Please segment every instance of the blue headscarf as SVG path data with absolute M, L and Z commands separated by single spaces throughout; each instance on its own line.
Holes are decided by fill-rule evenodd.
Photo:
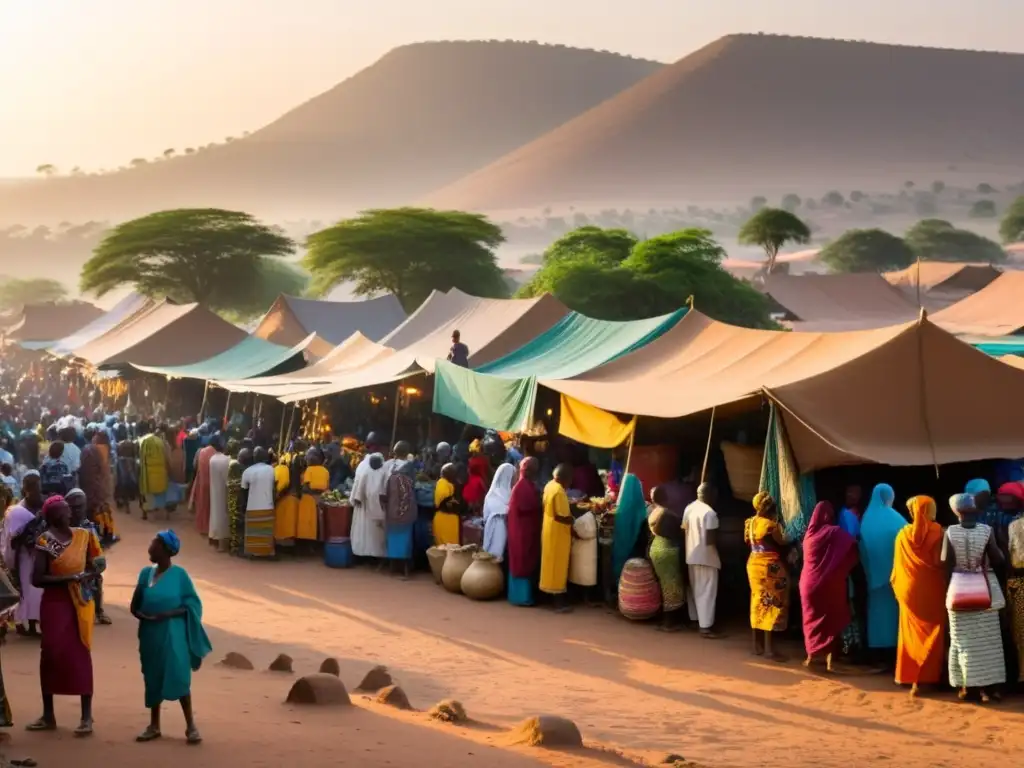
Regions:
M 991 487 L 987 480 L 979 478 L 973 479 L 966 484 L 965 493 L 970 494 L 973 496 L 985 492 L 991 493 Z
M 880 484 L 875 486 L 869 503 L 861 520 L 860 556 L 866 573 L 869 590 L 889 585 L 893 567 L 896 536 L 908 522 L 892 507 L 895 497 L 894 489 L 888 484 Z
M 977 478 L 968 482 L 965 487 L 965 493 L 974 497 L 981 493 L 990 493 L 989 499 L 986 507 L 976 509 L 981 516 L 980 521 L 996 529 L 1007 528 L 1016 517 L 1015 513 L 1007 513 L 1000 509 L 995 497 L 992 493 L 991 486 L 988 481 L 982 478 Z
M 161 540 L 168 550 L 171 556 L 175 556 L 180 552 L 181 544 L 179 537 L 173 530 L 167 529 L 157 533 L 156 537 Z
M 621 573 L 635 546 L 642 527 L 647 517 L 647 509 L 643 494 L 642 486 L 638 478 L 632 474 L 626 474 L 619 492 L 615 518 L 612 553 L 613 559 L 613 583 L 617 585 Z

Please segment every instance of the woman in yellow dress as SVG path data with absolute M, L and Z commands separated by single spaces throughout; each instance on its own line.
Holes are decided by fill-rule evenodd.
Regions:
M 460 516 L 462 505 L 457 493 L 455 482 L 457 474 L 455 464 L 447 463 L 441 468 L 441 475 L 436 484 L 434 497 L 435 505 L 435 512 L 433 520 L 433 527 L 435 546 L 442 546 L 448 544 L 459 545 L 461 536 L 461 520 Z
M 323 454 L 317 447 L 309 450 L 306 457 L 307 467 L 302 476 L 302 494 L 299 501 L 296 537 L 301 540 L 314 541 L 318 540 L 318 501 L 320 497 L 330 486 L 330 473 L 323 464 L 324 460 Z
M 274 536 L 277 546 L 294 547 L 298 526 L 298 498 L 291 493 L 291 474 L 289 469 L 290 455 L 283 454 L 274 469 L 276 498 L 275 509 L 275 523 Z
M 787 541 L 777 518 L 777 506 L 771 494 L 761 491 L 754 497 L 752 503 L 756 514 L 744 522 L 744 542 L 751 549 L 746 568 L 751 592 L 750 619 L 754 655 L 764 656 L 774 661 L 785 661 L 784 657 L 775 650 L 773 644 L 773 633 L 785 631 L 787 627 L 790 598 L 790 577 L 783 554 Z
M 573 520 L 566 490 L 572 483 L 572 468 L 566 464 L 561 464 L 555 470 L 554 479 L 545 486 L 543 493 L 543 519 L 541 545 L 540 591 L 553 595 L 556 612 L 565 613 L 572 611 L 566 600 L 566 595 L 572 539 Z

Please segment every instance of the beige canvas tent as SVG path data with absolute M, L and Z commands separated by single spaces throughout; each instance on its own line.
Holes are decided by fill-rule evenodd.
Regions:
M 73 351 L 74 356 L 88 362 L 97 367 L 117 367 L 135 364 L 146 366 L 170 366 L 183 365 L 204 360 L 222 352 L 238 343 L 248 335 L 243 330 L 227 322 L 211 311 L 197 304 L 178 305 L 165 300 L 154 304 L 145 311 L 136 314 L 110 331 Z
M 294 297 L 281 294 L 261 320 L 252 335 L 285 346 L 294 346 L 313 332 L 332 345 L 338 344 L 358 331 L 373 341 L 381 339 L 406 319 L 406 314 L 397 298 L 390 294 L 363 301 L 324 301 Z
M 931 321 L 952 333 L 959 335 L 994 337 L 1014 334 L 1024 329 L 1024 271 L 1006 271 L 986 287 L 951 306 L 931 315 Z
M 643 348 L 574 379 L 539 382 L 545 386 L 610 412 L 667 418 L 679 417 L 739 403 L 755 407 L 767 397 L 775 401 L 781 410 L 801 471 L 837 465 L 875 462 L 896 465 L 923 465 L 1024 455 L 1024 410 L 1010 407 L 1024 390 L 1024 372 L 970 347 L 926 319 L 880 329 L 837 333 L 759 331 L 725 325 L 693 311 L 662 337 Z
M 892 285 L 901 289 L 916 290 L 919 282 L 922 293 L 935 291 L 947 293 L 960 292 L 969 294 L 981 290 L 999 277 L 1001 271 L 993 265 L 950 262 L 924 261 L 901 270 L 886 273 L 882 276 Z
M 12 316 L 2 334 L 6 339 L 22 342 L 54 342 L 77 331 L 103 315 L 105 311 L 87 302 L 74 301 L 62 303 L 25 304 L 20 312 Z
M 794 275 L 770 274 L 759 288 L 775 302 L 784 319 L 794 330 L 813 331 L 838 331 L 876 328 L 910 321 L 918 315 L 918 308 L 899 290 L 890 285 L 881 275 L 872 273 L 819 274 Z

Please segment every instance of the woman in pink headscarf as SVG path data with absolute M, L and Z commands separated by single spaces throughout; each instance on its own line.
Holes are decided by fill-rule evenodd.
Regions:
M 802 608 L 803 630 L 807 655 L 804 665 L 809 666 L 824 654 L 827 671 L 832 671 L 832 652 L 851 618 L 847 594 L 847 579 L 858 558 L 856 540 L 837 525 L 835 512 L 830 502 L 821 502 L 815 507 L 803 541 L 803 569 L 800 575 L 799 586 Z

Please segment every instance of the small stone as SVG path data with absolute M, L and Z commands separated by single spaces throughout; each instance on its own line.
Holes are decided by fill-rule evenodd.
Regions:
M 523 721 L 509 732 L 509 740 L 511 744 L 530 746 L 541 746 L 547 748 L 573 748 L 582 746 L 582 737 L 578 728 L 571 720 L 556 716 L 542 715 L 529 718 Z
M 269 671 L 288 673 L 293 673 L 293 659 L 286 654 L 279 654 L 269 666 Z
M 382 704 L 403 710 L 411 710 L 413 709 L 406 694 L 402 688 L 396 685 L 391 685 L 380 690 L 376 698 L 377 703 Z
M 375 693 L 386 687 L 393 685 L 394 682 L 386 667 L 378 665 L 371 669 L 364 677 L 362 681 L 356 689 L 360 691 Z
M 229 652 L 219 664 L 221 666 L 234 669 L 249 671 L 254 670 L 254 666 L 250 660 L 242 654 L 235 652 Z
M 350 705 L 351 702 L 344 685 L 339 678 L 329 674 L 319 673 L 302 677 L 297 680 L 289 691 L 286 702 L 293 704 L 328 706 Z
M 333 658 L 327 658 L 321 663 L 319 670 L 320 673 L 329 674 L 339 677 L 341 672 L 340 665 L 337 659 Z
M 432 707 L 428 714 L 433 719 L 443 722 L 455 724 L 464 723 L 468 721 L 468 716 L 462 704 L 458 701 L 449 699 L 440 701 Z

